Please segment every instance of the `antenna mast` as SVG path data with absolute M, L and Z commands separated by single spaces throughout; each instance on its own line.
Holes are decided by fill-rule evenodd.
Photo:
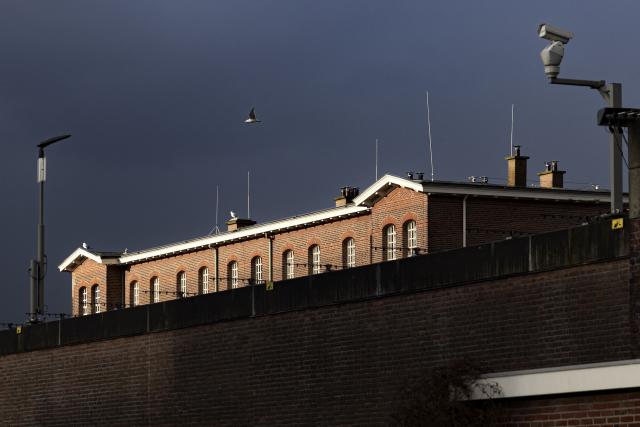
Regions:
M 247 174 L 247 219 L 250 219 L 250 171 L 248 171 Z
M 514 104 L 512 104 L 511 115 L 511 122 L 510 141 L 510 155 L 513 156 L 513 141 L 514 121 Z
M 378 179 L 378 140 L 376 137 L 375 144 L 375 176 L 376 182 Z
M 429 93 L 430 92 L 426 91 L 427 113 L 428 125 L 428 129 L 429 151 L 430 156 L 431 174 L 431 180 L 433 183 L 434 179 L 434 166 L 433 161 L 432 144 L 431 131 L 430 114 L 429 97 Z
M 219 229 L 218 223 L 219 205 L 219 187 L 220 186 L 216 185 L 216 207 L 215 226 L 215 234 L 219 234 L 220 230 Z

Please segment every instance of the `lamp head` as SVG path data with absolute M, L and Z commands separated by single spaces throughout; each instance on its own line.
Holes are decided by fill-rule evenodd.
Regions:
M 44 141 L 37 145 L 38 148 L 43 149 L 48 146 L 55 143 L 68 138 L 72 136 L 70 135 L 60 135 L 62 136 L 58 136 L 50 138 Z

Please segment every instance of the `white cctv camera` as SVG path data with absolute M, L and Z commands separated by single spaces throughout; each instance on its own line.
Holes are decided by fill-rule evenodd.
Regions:
M 548 24 L 541 24 L 538 28 L 538 32 L 540 37 L 551 41 L 552 43 L 541 51 L 541 58 L 545 67 L 545 73 L 551 80 L 557 77 L 560 71 L 560 67 L 559 67 L 564 55 L 564 44 L 568 43 L 571 38 L 573 38 L 573 33 L 554 27 Z
M 539 37 L 552 41 L 557 41 L 565 44 L 569 42 L 569 40 L 573 38 L 573 33 L 568 31 L 563 30 L 552 26 L 548 24 L 541 24 L 538 28 Z
M 556 78 L 560 71 L 560 67 L 559 67 L 564 55 L 564 46 L 562 42 L 558 41 L 554 41 L 548 46 L 543 49 L 540 54 L 543 63 L 545 68 L 545 74 L 550 78 Z

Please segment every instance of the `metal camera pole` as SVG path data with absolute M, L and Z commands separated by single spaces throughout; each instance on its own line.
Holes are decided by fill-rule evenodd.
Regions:
M 630 219 L 635 219 L 640 218 L 640 109 L 630 108 L 602 108 L 598 113 L 598 125 L 608 127 L 613 134 L 619 137 L 624 135 L 623 127 L 628 129 L 628 153 L 629 159 L 628 163 L 629 171 L 629 215 Z
M 31 280 L 30 293 L 30 323 L 36 323 L 40 320 L 38 316 L 44 314 L 44 281 L 46 270 L 45 240 L 44 209 L 44 187 L 46 179 L 46 158 L 43 150 L 50 145 L 70 137 L 72 135 L 62 135 L 45 140 L 37 145 L 38 149 L 38 161 L 37 165 L 38 171 L 37 181 L 39 185 L 39 200 L 37 236 L 37 247 L 36 260 L 31 259 L 30 266 L 30 276 Z
M 541 24 L 538 28 L 539 37 L 549 40 L 550 44 L 541 51 L 541 58 L 545 67 L 545 73 L 548 77 L 551 84 L 589 87 L 597 90 L 607 103 L 609 108 L 620 108 L 622 104 L 622 94 L 621 83 L 612 83 L 608 84 L 603 80 L 585 80 L 558 78 L 560 67 L 564 54 L 564 47 L 573 37 L 573 33 L 547 24 Z M 620 142 L 618 133 L 614 132 L 611 139 L 610 156 L 611 213 L 621 213 L 623 208 L 622 197 L 622 146 Z

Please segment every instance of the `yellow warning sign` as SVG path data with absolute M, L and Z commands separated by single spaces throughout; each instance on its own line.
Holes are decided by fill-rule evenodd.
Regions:
M 611 225 L 611 229 L 614 230 L 623 229 L 624 225 L 623 222 L 623 218 L 614 218 L 616 219 L 612 219 Z
M 272 291 L 274 288 L 274 283 L 271 281 L 267 281 L 266 284 L 266 290 L 268 291 Z
M 21 334 L 22 330 L 22 327 L 21 326 L 17 326 L 16 329 L 16 334 Z

